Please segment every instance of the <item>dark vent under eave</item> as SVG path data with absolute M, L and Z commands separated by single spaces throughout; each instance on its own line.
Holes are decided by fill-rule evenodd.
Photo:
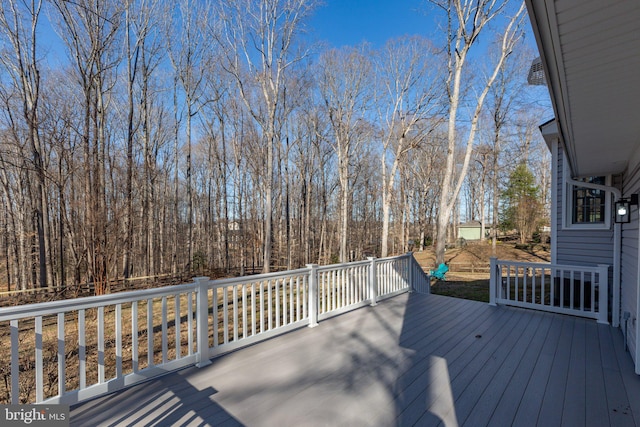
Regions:
M 543 66 L 542 61 L 540 57 L 533 60 L 528 74 L 527 80 L 529 85 L 546 85 L 546 80 Z

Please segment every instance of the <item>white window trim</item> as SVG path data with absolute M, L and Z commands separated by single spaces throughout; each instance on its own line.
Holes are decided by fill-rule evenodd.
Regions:
M 569 166 L 565 156 L 563 156 L 563 181 L 562 204 L 564 213 L 562 223 L 563 229 L 574 230 L 609 230 L 611 227 L 611 219 L 612 215 L 611 198 L 610 192 L 605 192 L 605 220 L 601 223 L 573 223 L 573 184 L 568 182 L 569 180 Z M 611 176 L 607 174 L 605 181 L 605 186 L 611 186 Z

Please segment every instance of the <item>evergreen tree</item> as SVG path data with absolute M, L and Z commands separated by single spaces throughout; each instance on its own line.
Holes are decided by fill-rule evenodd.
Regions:
M 509 230 L 516 229 L 519 235 L 520 243 L 526 243 L 526 241 L 537 229 L 539 225 L 542 204 L 539 199 L 539 188 L 535 182 L 535 177 L 525 164 L 519 164 L 510 175 L 507 188 L 502 195 L 502 199 L 503 211 L 501 217 L 501 227 L 505 230 Z

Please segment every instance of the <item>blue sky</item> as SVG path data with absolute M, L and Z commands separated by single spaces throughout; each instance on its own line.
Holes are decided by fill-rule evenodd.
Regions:
M 425 0 L 324 0 L 324 4 L 318 8 L 308 22 L 308 27 L 312 38 L 326 43 L 331 47 L 337 48 L 348 45 L 357 45 L 365 41 L 371 43 L 374 48 L 379 48 L 389 39 L 409 35 L 422 35 L 433 41 L 440 47 L 444 41 L 442 30 L 438 25 L 445 19 L 444 12 Z M 527 94 L 539 104 L 551 112 L 546 87 L 527 86 Z M 493 38 L 491 26 L 484 29 L 485 36 L 479 38 L 479 45 L 474 48 L 470 58 L 478 56 L 482 58 L 488 42 Z M 527 17 L 525 43 L 531 50 L 531 61 L 537 56 L 537 47 Z M 518 3 L 514 1 L 510 6 L 517 7 Z
M 339 47 L 347 45 L 357 45 L 364 41 L 372 43 L 374 47 L 381 47 L 389 38 L 419 34 L 426 36 L 431 36 L 437 28 L 435 15 L 431 13 L 428 17 L 427 12 L 432 7 L 424 0 L 324 0 L 324 5 L 318 8 L 308 24 L 319 40 L 327 42 L 332 47 Z
M 324 0 L 324 4 L 318 7 L 309 20 L 308 25 L 312 38 L 328 43 L 330 47 L 338 48 L 347 45 L 357 45 L 365 41 L 371 43 L 375 49 L 381 46 L 389 39 L 409 35 L 422 35 L 437 43 L 444 42 L 442 30 L 439 24 L 445 24 L 445 15 L 443 11 L 432 4 L 427 0 Z M 527 19 L 525 43 L 535 50 L 536 44 Z M 480 40 L 481 45 L 493 36 L 483 36 Z M 484 29 L 484 34 L 492 33 L 491 25 Z M 512 1 L 510 7 L 517 7 L 519 3 Z M 479 49 L 484 50 L 484 46 Z

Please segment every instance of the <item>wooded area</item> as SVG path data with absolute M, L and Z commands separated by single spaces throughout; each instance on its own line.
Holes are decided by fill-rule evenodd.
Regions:
M 457 224 L 463 218 L 497 224 L 501 183 L 518 164 L 528 164 L 542 189 L 541 200 L 547 203 L 550 168 L 547 153 L 535 134 L 546 110 L 527 101 L 525 77 L 533 55 L 522 42 L 522 9 L 504 2 L 436 2 L 431 11 L 450 25 L 448 42 L 415 36 L 396 39 L 377 49 L 367 44 L 329 49 L 315 42 L 307 22 L 320 4 L 314 0 L 227 0 L 223 2 L 140 0 L 107 1 L 3 0 L 0 23 L 0 286 L 14 290 L 94 282 L 97 294 L 105 292 L 108 280 L 166 273 L 198 273 L 212 269 L 291 269 L 310 263 L 340 262 L 409 251 L 435 241 L 439 211 L 447 210 L 443 224 Z M 478 33 L 455 32 L 454 16 L 472 26 L 485 9 L 498 21 L 483 41 L 487 52 L 469 56 L 453 78 L 460 52 L 455 33 L 471 46 L 477 43 Z M 458 117 L 450 121 L 454 99 Z

